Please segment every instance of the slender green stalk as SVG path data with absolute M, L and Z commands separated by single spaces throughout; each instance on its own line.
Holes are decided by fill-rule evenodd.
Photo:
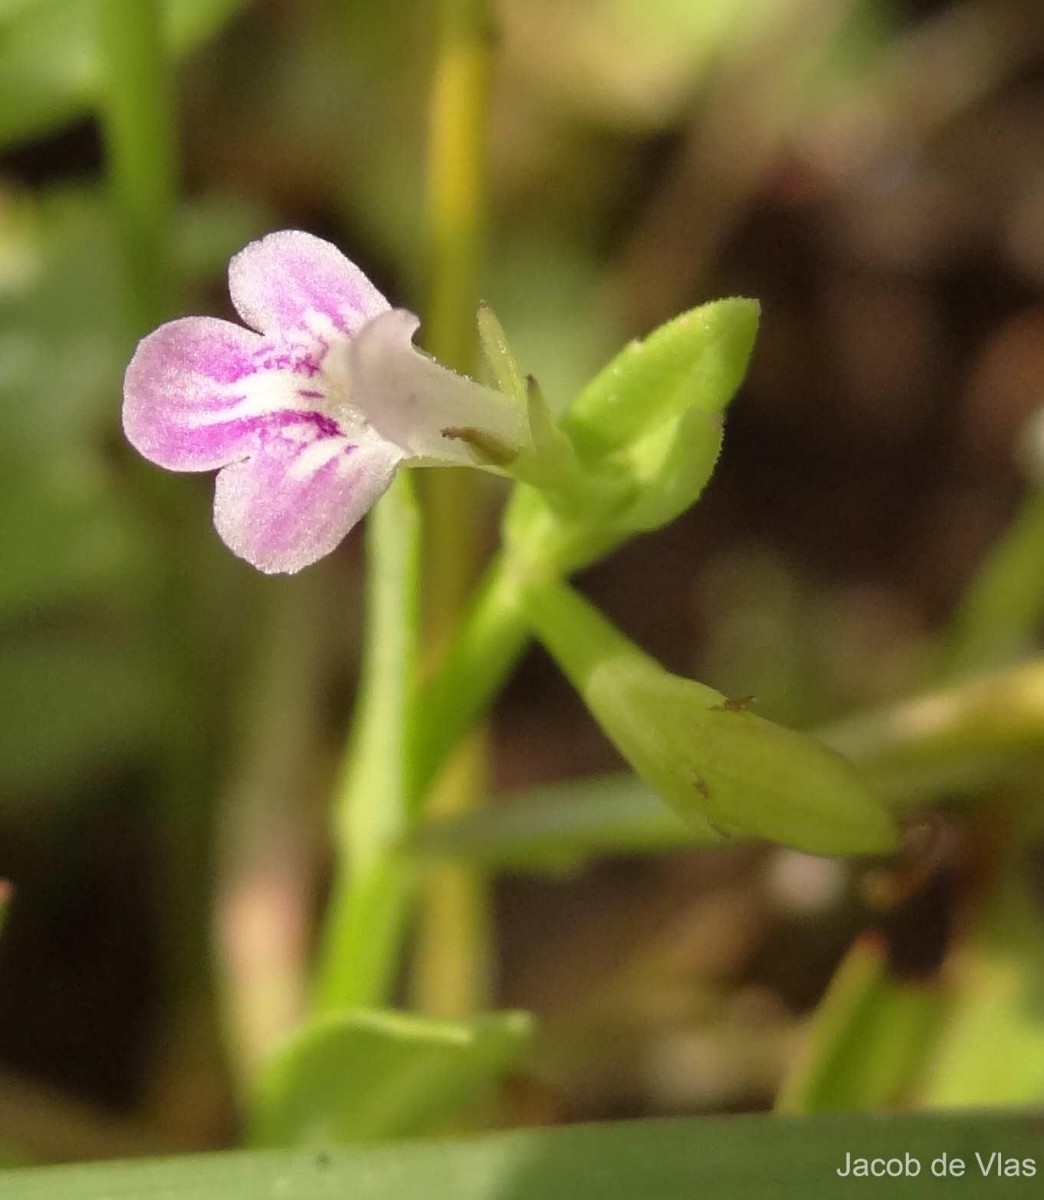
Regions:
M 395 851 L 454 742 L 444 743 L 421 780 L 412 765 L 414 738 L 410 700 L 417 649 L 419 529 L 411 492 L 399 481 L 374 513 L 368 532 L 368 629 L 356 727 L 350 740 L 336 812 L 338 867 L 326 923 L 314 997 L 315 1010 L 387 1003 L 393 988 L 405 924 L 417 882 L 410 864 Z M 432 103 L 430 174 L 431 290 L 425 327 L 430 351 L 460 371 L 470 368 L 475 339 L 473 322 L 484 239 L 483 185 L 489 61 L 482 3 L 444 3 L 441 10 Z M 454 630 L 473 580 L 477 551 L 473 477 L 469 472 L 433 471 L 423 491 L 429 540 L 424 591 L 427 600 L 426 651 L 429 662 L 441 656 Z M 450 902 L 443 909 L 437 888 L 432 905 L 438 927 L 447 913 L 476 930 L 473 899 L 456 879 L 441 895 Z M 481 942 L 477 934 L 463 943 L 435 937 L 437 957 L 465 962 L 465 975 L 472 977 Z M 455 799 L 467 797 L 481 787 L 481 762 L 457 778 Z
M 170 308 L 170 275 L 169 230 L 175 195 L 175 156 L 172 82 L 164 46 L 163 25 L 164 5 L 157 0 L 96 0 L 96 22 L 103 67 L 101 106 L 102 124 L 109 164 L 110 181 L 123 244 L 130 293 L 134 309 L 131 321 L 138 333 L 161 320 Z
M 486 0 L 442 0 L 438 7 L 437 49 L 430 105 L 428 197 L 431 256 L 431 286 L 425 323 L 428 347 L 437 358 L 460 371 L 471 370 L 476 347 L 476 316 L 486 228 L 485 194 L 488 98 L 491 69 L 490 17 Z M 420 916 L 413 995 L 418 1007 L 436 1015 L 458 1016 L 484 1006 L 489 958 L 485 887 L 479 875 L 448 866 L 432 872 L 425 882 L 425 901 Z M 427 603 L 426 660 L 429 666 L 439 662 L 453 639 L 477 573 L 480 525 L 476 519 L 480 482 L 471 472 L 442 470 L 428 477 L 425 497 L 428 537 L 425 590 Z M 427 799 L 428 808 L 444 814 L 463 811 L 478 803 L 485 788 L 485 751 L 477 736 Z
M 491 565 L 454 640 L 436 672 L 426 682 L 419 693 L 412 747 L 410 796 L 416 806 L 426 795 L 443 763 L 466 732 L 481 716 L 510 673 L 528 639 L 528 629 L 518 590 L 502 554 Z
M 398 967 L 398 956 L 412 881 L 411 870 L 395 849 L 410 822 L 406 791 L 406 761 L 417 646 L 420 528 L 411 475 L 402 472 L 371 515 L 367 528 L 367 629 L 356 719 L 345 757 L 335 812 L 337 875 L 328 911 L 313 1006 L 321 1012 L 352 1005 L 379 1006 L 389 1000 Z

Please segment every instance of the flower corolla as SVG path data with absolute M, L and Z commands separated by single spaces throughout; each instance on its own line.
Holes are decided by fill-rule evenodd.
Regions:
M 211 317 L 187 317 L 167 323 L 141 341 L 125 375 L 123 425 L 130 443 L 148 459 L 172 471 L 218 471 L 214 507 L 216 530 L 232 551 L 266 573 L 295 572 L 331 552 L 388 487 L 399 465 L 493 466 L 511 459 L 529 440 L 525 409 L 509 397 L 444 368 L 412 345 L 419 319 L 389 303 L 360 270 L 328 242 L 300 231 L 281 231 L 247 245 L 229 264 L 231 302 L 248 328 Z

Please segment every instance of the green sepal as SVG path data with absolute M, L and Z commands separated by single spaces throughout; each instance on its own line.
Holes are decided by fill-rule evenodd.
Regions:
M 519 401 L 526 400 L 526 387 L 513 352 L 502 325 L 494 310 L 487 303 L 481 302 L 477 312 L 477 326 L 482 353 L 494 381 L 499 390 Z
M 480 459 L 500 468 L 518 482 L 532 486 L 558 518 L 567 521 L 601 511 L 607 499 L 605 473 L 582 469 L 571 440 L 563 430 L 534 376 L 523 377 L 502 325 L 490 306 L 484 303 L 479 306 L 477 320 L 480 344 L 489 372 L 500 391 L 526 406 L 530 440 L 528 446 L 508 457 L 497 458 L 482 447 L 477 447 Z

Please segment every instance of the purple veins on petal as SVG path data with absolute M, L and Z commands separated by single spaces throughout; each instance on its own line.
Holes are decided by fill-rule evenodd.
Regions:
M 312 378 L 322 372 L 322 361 L 329 349 L 329 343 L 324 339 L 316 338 L 310 345 L 276 344 L 269 340 L 260 341 L 254 356 L 253 369 L 257 371 L 287 372 Z
M 296 440 L 319 437 L 329 438 L 343 436 L 343 430 L 334 419 L 320 412 L 313 411 L 281 410 L 256 419 L 255 426 L 262 442 L 266 440 L 267 435 L 277 435 L 283 432 L 298 433 Z
M 295 572 L 331 551 L 387 488 L 400 461 L 472 464 L 473 449 L 445 433 L 449 428 L 479 426 L 499 445 L 511 447 L 523 436 L 525 420 L 503 396 L 444 369 L 412 347 L 417 318 L 392 309 L 366 276 L 331 244 L 299 231 L 282 231 L 248 245 L 230 262 L 229 281 L 233 304 L 250 329 L 209 317 L 184 318 L 165 325 L 141 341 L 125 375 L 123 420 L 127 439 L 147 458 L 168 469 L 189 471 L 219 468 L 213 517 L 220 535 L 234 552 L 265 572 Z
M 243 419 L 244 380 L 256 373 L 253 356 L 261 339 L 256 334 L 225 321 L 207 317 L 190 317 L 165 324 L 141 342 L 125 374 L 123 421 L 125 433 L 132 445 L 153 462 L 172 470 L 203 470 L 216 468 L 249 451 L 251 443 L 253 423 Z
M 257 456 L 224 468 L 217 476 L 214 510 L 217 532 L 235 553 L 266 573 L 294 573 L 332 551 L 391 483 L 400 455 L 394 447 L 380 441 L 358 444 L 341 435 L 329 436 L 301 424 L 280 430 L 269 429 Z
M 148 459 L 172 470 L 204 470 L 220 467 L 252 453 L 260 434 L 273 423 L 312 421 L 328 436 L 341 432 L 335 420 L 319 411 L 326 396 L 311 370 L 312 360 L 302 354 L 274 356 L 281 368 L 271 369 L 271 345 L 249 330 L 214 318 L 186 318 L 166 324 L 141 342 L 125 376 L 123 420 L 127 439 Z M 306 388 L 297 386 L 301 379 L 309 379 Z

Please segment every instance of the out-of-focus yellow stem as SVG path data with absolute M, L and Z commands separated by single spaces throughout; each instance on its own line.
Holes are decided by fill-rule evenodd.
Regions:
M 490 18 L 486 0 L 443 0 L 439 7 L 436 57 L 431 95 L 428 188 L 431 286 L 425 324 L 427 348 L 444 363 L 464 373 L 472 369 L 476 343 L 476 315 L 486 227 L 485 193 L 488 101 L 491 70 Z M 416 947 L 413 998 L 419 1009 L 436 1015 L 461 1016 L 484 1006 L 488 992 L 489 957 L 485 883 L 472 871 L 453 866 L 435 869 L 425 887 Z M 440 660 L 454 635 L 477 574 L 479 554 L 478 487 L 480 482 L 472 471 L 446 469 L 431 473 L 424 481 L 426 534 L 425 589 L 425 660 L 429 669 Z M 486 786 L 485 753 L 481 735 L 475 734 L 448 765 L 425 807 L 441 814 L 459 813 L 477 803 Z
M 465 373 L 472 369 L 476 345 L 476 317 L 485 237 L 486 126 L 490 75 L 488 15 L 485 0 L 445 0 L 440 4 L 436 59 L 431 93 L 428 173 L 428 219 L 430 242 L 430 289 L 424 326 L 427 349 L 444 364 Z M 425 598 L 429 662 L 439 660 L 455 631 L 467 596 L 475 578 L 478 545 L 475 513 L 478 479 L 472 471 L 448 469 L 431 473 L 424 482 L 429 552 L 426 565 Z
M 471 368 L 476 342 L 476 313 L 486 232 L 485 191 L 488 101 L 491 70 L 489 17 L 485 0 L 444 0 L 440 7 L 437 54 L 431 94 L 428 181 L 428 197 L 431 258 L 431 283 L 425 327 L 428 346 L 445 364 L 463 372 Z

